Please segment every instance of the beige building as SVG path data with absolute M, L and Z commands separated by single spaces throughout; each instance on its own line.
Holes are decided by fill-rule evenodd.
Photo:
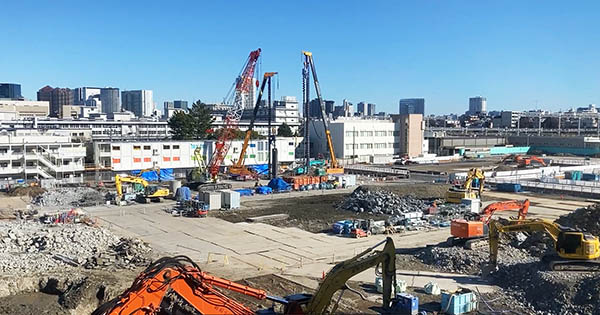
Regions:
M 408 155 L 410 158 L 417 157 L 423 153 L 424 130 L 423 121 L 423 115 L 419 114 L 410 114 L 406 115 L 393 115 L 393 120 L 398 126 L 400 138 L 400 155 Z
M 47 117 L 49 113 L 49 102 L 45 101 L 14 100 L 6 99 L 0 99 L 0 116 L 5 117 L 4 119 L 16 119 L 30 117 Z

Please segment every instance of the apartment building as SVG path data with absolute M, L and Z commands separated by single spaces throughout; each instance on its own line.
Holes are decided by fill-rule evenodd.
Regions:
M 83 182 L 83 174 L 85 167 L 86 147 L 81 143 L 73 143 L 71 137 L 63 134 L 45 133 L 36 130 L 20 131 L 13 130 L 0 132 L 0 179 L 6 180 L 11 179 L 18 179 L 37 180 L 50 179 L 65 183 L 76 183 Z

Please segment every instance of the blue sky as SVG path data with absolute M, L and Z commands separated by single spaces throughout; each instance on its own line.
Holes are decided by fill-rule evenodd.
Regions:
M 0 82 L 20 82 L 25 97 L 35 99 L 37 90 L 45 85 L 64 87 L 93 86 L 112 86 L 124 89 L 153 89 L 156 104 L 161 108 L 164 100 L 181 99 L 217 102 L 223 99 L 249 52 L 260 47 L 263 51 L 260 71 L 279 71 L 279 87 L 274 96 L 291 95 L 301 98 L 301 50 L 313 51 L 324 98 L 335 100 L 337 105 L 345 98 L 355 103 L 364 101 L 376 103 L 378 110 L 397 113 L 399 98 L 425 97 L 427 113 L 462 113 L 467 109 L 469 96 L 484 95 L 488 100 L 488 109 L 530 109 L 536 107 L 557 110 L 600 102 L 600 1 L 474 1 L 110 1 L 8 1 L 2 4 L 3 17 L 0 21 L 3 47 L 0 53 Z

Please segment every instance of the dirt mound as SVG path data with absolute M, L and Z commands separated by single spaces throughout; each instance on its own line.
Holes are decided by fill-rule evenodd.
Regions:
M 21 187 L 15 187 L 10 189 L 7 193 L 10 196 L 25 196 L 36 197 L 46 192 L 47 191 L 43 188 L 35 186 L 33 187 L 25 187 L 19 186 Z
M 566 227 L 574 228 L 580 230 L 590 233 L 593 235 L 600 235 L 600 204 L 595 204 L 590 206 L 583 208 L 578 209 L 572 212 L 567 215 L 564 215 L 557 219 L 555 222 Z

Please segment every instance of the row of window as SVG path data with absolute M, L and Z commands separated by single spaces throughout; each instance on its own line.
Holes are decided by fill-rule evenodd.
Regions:
M 346 144 L 345 146 L 346 150 L 357 149 L 373 149 L 373 148 L 377 149 L 394 148 L 399 148 L 401 144 L 397 143 L 363 143 L 359 144 Z
M 136 145 L 134 145 L 132 149 L 136 151 L 141 150 L 142 146 Z M 112 150 L 115 151 L 120 151 L 120 146 L 112 146 Z M 150 150 L 152 149 L 150 145 L 145 145 L 144 147 L 143 145 L 143 150 Z M 163 150 L 167 150 L 171 149 L 171 145 L 163 145 Z M 173 145 L 172 148 L 174 150 L 179 150 L 180 146 L 178 145 Z
M 390 136 L 399 136 L 401 132 L 397 131 L 346 131 L 345 133 L 346 137 L 370 137 L 377 136 L 375 137 Z

